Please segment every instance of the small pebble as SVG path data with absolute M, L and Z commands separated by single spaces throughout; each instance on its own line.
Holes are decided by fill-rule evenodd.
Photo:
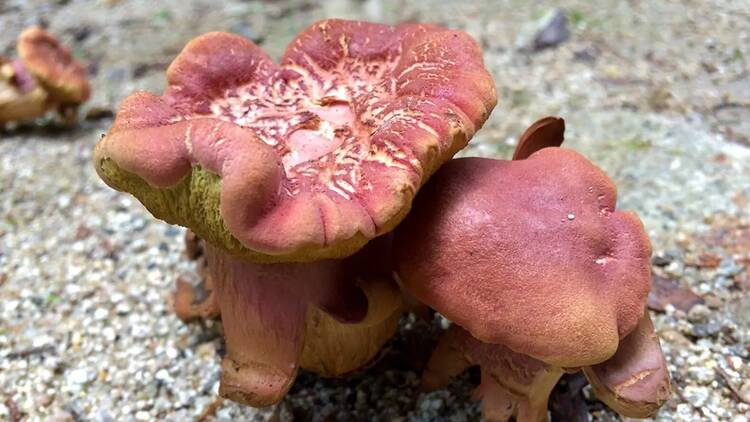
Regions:
M 684 389 L 683 393 L 687 401 L 695 408 L 701 408 L 705 404 L 709 397 L 710 393 L 708 388 L 704 387 L 693 386 L 689 386 Z
M 85 384 L 93 380 L 94 376 L 89 370 L 85 369 L 76 369 L 71 371 L 68 375 L 68 381 L 74 384 Z
M 689 321 L 696 323 L 701 322 L 705 322 L 712 313 L 711 309 L 707 306 L 702 304 L 697 304 L 692 307 L 689 311 L 687 315 Z

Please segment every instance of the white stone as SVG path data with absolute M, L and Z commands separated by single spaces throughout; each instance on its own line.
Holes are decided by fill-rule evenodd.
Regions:
M 93 379 L 93 373 L 86 369 L 75 369 L 69 372 L 67 379 L 71 383 L 80 385 L 85 384 L 89 382 Z

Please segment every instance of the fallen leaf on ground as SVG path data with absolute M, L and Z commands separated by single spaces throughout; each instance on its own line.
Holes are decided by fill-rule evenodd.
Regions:
M 687 313 L 694 305 L 705 303 L 705 300 L 688 288 L 681 287 L 676 280 L 654 275 L 652 279 L 652 288 L 647 301 L 648 308 L 657 311 L 665 311 L 667 305 L 671 305 L 680 310 Z

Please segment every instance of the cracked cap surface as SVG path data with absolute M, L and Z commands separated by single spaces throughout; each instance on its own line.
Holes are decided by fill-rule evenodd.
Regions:
M 483 66 L 480 48 L 467 34 L 431 26 L 407 24 L 394 27 L 355 21 L 329 20 L 313 24 L 289 45 L 279 65 L 251 42 L 241 37 L 224 33 L 208 33 L 190 42 L 167 70 L 168 88 L 163 96 L 137 92 L 125 100 L 108 135 L 96 147 L 94 159 L 98 173 L 109 186 L 133 193 L 157 218 L 189 227 L 210 242 L 230 252 L 257 262 L 305 261 L 349 256 L 371 239 L 394 228 L 408 211 L 413 197 L 422 184 L 442 164 L 463 147 L 488 116 L 496 102 L 494 83 Z

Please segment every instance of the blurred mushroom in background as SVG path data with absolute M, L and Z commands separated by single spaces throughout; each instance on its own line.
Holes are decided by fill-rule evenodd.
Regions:
M 0 126 L 13 122 L 26 122 L 42 116 L 49 111 L 55 111 L 64 123 L 72 123 L 76 121 L 78 107 L 90 97 L 90 88 L 84 67 L 74 59 L 69 49 L 62 46 L 54 36 L 39 27 L 31 27 L 22 32 L 17 41 L 18 59 L 0 58 Z

